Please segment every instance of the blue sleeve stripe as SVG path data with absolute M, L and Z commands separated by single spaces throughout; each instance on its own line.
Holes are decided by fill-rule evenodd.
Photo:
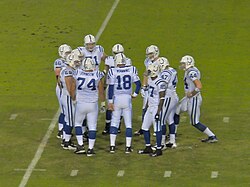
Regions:
M 109 85 L 108 92 L 108 98 L 109 100 L 113 99 L 114 91 L 114 85 Z
M 138 94 L 139 94 L 140 89 L 141 87 L 141 83 L 139 79 L 138 81 L 134 82 L 136 85 L 135 93 Z

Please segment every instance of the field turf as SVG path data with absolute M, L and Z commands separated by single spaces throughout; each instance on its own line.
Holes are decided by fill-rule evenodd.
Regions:
M 114 155 L 109 153 L 109 137 L 101 135 L 105 122 L 104 114 L 100 114 L 98 122 L 98 132 L 95 150 L 97 156 L 89 158 L 62 149 L 59 141 L 56 137 L 57 124 L 35 169 L 28 180 L 27 186 L 38 187 L 98 186 L 102 187 L 117 186 L 188 186 L 192 187 L 231 186 L 250 186 L 250 164 L 249 139 L 250 75 L 249 60 L 250 36 L 250 2 L 246 0 L 185 0 L 159 0 L 155 1 L 145 0 L 121 0 L 100 38 L 98 43 L 104 47 L 107 54 L 111 55 L 111 47 L 116 43 L 122 43 L 125 49 L 125 54 L 132 59 L 133 63 L 138 69 L 141 78 L 144 70 L 145 48 L 152 44 L 159 46 L 161 56 L 166 56 L 170 62 L 171 66 L 177 69 L 179 81 L 177 92 L 181 99 L 183 95 L 183 72 L 178 69 L 180 58 L 186 54 L 193 55 L 202 75 L 203 91 L 202 89 L 203 102 L 200 120 L 216 133 L 219 142 L 215 144 L 204 144 L 199 141 L 206 136 L 190 126 L 186 113 L 178 129 L 177 149 L 171 150 L 165 150 L 163 157 L 153 158 L 136 154 L 137 150 L 144 147 L 144 141 L 142 136 L 133 138 L 134 153 L 125 156 L 124 150 L 125 144 L 124 125 L 121 132 L 117 139 L 117 151 Z M 59 45 L 67 43 L 73 47 L 82 46 L 84 35 L 91 33 L 95 36 L 113 4 L 111 0 L 80 1 L 40 0 L 36 1 L 20 0 L 1 0 L 0 5 L 0 20 L 1 24 L 0 35 L 0 97 L 0 187 L 7 187 L 18 186 L 23 178 L 25 171 L 16 171 L 28 167 L 58 108 L 58 104 L 55 94 L 55 78 L 53 70 L 53 62 L 58 57 L 57 50 Z M 133 130 L 137 130 L 141 125 L 142 98 L 139 96 L 133 103 Z M 215 178 L 211 178 L 211 171 L 217 171 L 219 175 Z M 77 176 L 70 176 L 72 170 L 78 170 Z M 164 177 L 165 171 L 171 171 L 171 177 Z M 122 169 L 126 173 L 121 177 L 116 176 Z M 18 114 L 14 120 L 10 120 L 11 114 Z M 228 117 L 229 122 L 223 122 L 224 117 Z M 152 136 L 152 144 L 156 140 Z

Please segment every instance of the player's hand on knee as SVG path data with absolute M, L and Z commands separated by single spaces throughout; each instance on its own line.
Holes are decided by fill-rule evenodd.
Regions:
M 77 101 L 76 100 L 72 100 L 73 105 L 76 105 Z
M 113 103 L 109 103 L 108 106 L 108 110 L 114 111 L 114 104 Z
M 160 119 L 160 115 L 157 113 L 156 112 L 155 119 L 157 121 L 161 120 Z
M 105 113 L 106 111 L 105 101 L 103 102 L 101 102 L 100 113 Z
M 136 98 L 138 94 L 134 93 L 132 94 L 131 95 L 132 98 Z
M 193 96 L 192 92 L 187 92 L 186 95 L 189 99 L 190 98 Z

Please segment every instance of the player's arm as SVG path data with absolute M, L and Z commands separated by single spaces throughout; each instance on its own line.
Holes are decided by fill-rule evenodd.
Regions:
M 165 95 L 165 91 L 161 91 L 160 93 L 159 91 L 159 95 L 160 101 L 158 107 L 157 114 L 161 114 L 160 113 L 162 109 L 162 107 L 164 103 Z
M 103 85 L 105 90 L 107 86 L 107 78 L 108 76 L 107 75 L 109 71 L 109 66 L 105 64 L 105 66 L 104 71 L 103 71 L 105 75 L 103 79 L 104 80 L 104 84 Z
M 188 97 L 190 98 L 194 96 L 201 91 L 202 87 L 202 83 L 201 82 L 197 77 L 196 73 L 194 72 L 193 74 L 191 71 L 190 75 L 189 75 L 195 86 L 195 88 L 192 92 L 188 92 L 187 94 L 187 98 Z
M 99 81 L 98 85 L 99 97 L 101 102 L 105 102 L 104 86 L 103 82 L 101 81 Z
M 76 97 L 75 92 L 76 88 L 76 84 L 75 79 L 71 76 L 67 76 L 66 78 L 65 76 L 65 80 L 66 86 L 71 98 L 72 98 L 73 101 L 75 101 Z
M 54 70 L 55 74 L 57 83 L 61 89 L 60 81 L 59 76 L 60 78 L 60 74 L 61 68 L 55 68 L 55 72 Z
M 101 58 L 102 61 L 106 61 L 104 60 L 108 57 L 106 53 L 104 51 L 103 54 Z

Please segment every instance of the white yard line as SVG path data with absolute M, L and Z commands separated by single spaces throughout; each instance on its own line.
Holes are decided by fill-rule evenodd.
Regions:
M 97 42 L 105 29 L 107 25 L 115 10 L 120 0 L 115 0 L 108 14 L 102 24 L 97 34 L 96 35 L 96 40 Z
M 8 119 L 11 120 L 15 120 L 18 115 L 19 114 L 11 114 L 10 118 Z
M 211 178 L 217 178 L 218 176 L 218 171 L 212 171 L 211 174 Z
M 23 169 L 18 168 L 14 169 L 14 171 L 27 171 L 29 169 Z M 43 172 L 47 170 L 45 169 L 33 169 L 33 171 L 39 171 Z
M 164 178 L 169 177 L 171 177 L 172 171 L 165 171 L 164 174 Z
M 19 187 L 25 187 L 36 165 L 41 157 L 41 156 L 48 141 L 57 122 L 59 114 L 60 114 L 60 107 L 54 116 L 47 131 L 38 148 L 34 157 L 28 167 L 23 177 L 21 183 L 20 181 Z M 105 29 L 110 19 L 120 0 L 115 0 L 112 7 L 111 8 L 103 23 L 98 32 L 96 36 L 96 41 L 98 41 L 98 40 Z
M 229 123 L 230 119 L 230 117 L 224 117 L 223 120 L 224 123 Z
M 117 174 L 117 177 L 123 177 L 125 173 L 125 171 L 123 170 L 119 170 Z
M 71 177 L 76 176 L 77 176 L 79 170 L 72 170 L 70 174 L 70 176 L 73 176 Z
M 54 119 L 49 118 L 42 118 L 39 120 L 46 121 L 50 121 Z

